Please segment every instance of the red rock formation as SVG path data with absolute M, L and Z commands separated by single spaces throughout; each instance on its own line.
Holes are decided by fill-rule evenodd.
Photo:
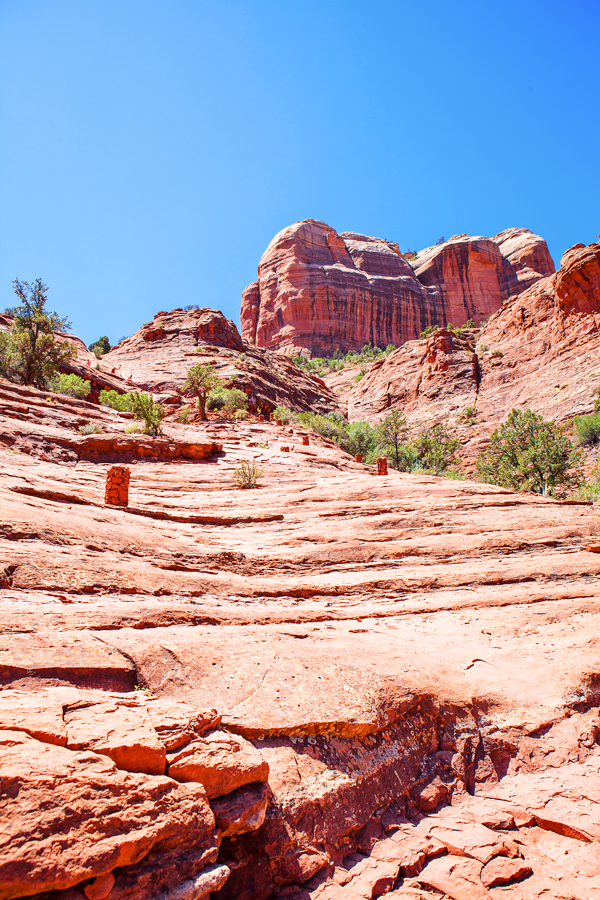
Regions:
M 103 357 L 102 366 L 115 370 L 130 383 L 129 389 L 135 388 L 154 392 L 165 402 L 178 403 L 188 369 L 197 364 L 214 363 L 224 382 L 244 389 L 249 396 L 251 409 L 271 412 L 279 405 L 301 410 L 326 412 L 336 406 L 336 399 L 322 381 L 297 368 L 291 360 L 243 343 L 234 324 L 217 311 L 209 309 L 176 310 L 156 313 L 152 323 L 145 324 L 131 337 L 125 339 Z
M 543 279 L 505 304 L 493 315 L 480 333 L 468 329 L 459 334 L 440 329 L 423 341 L 409 342 L 386 358 L 376 362 L 365 377 L 346 389 L 347 412 L 350 419 L 376 421 L 390 409 L 401 408 L 414 428 L 434 421 L 457 421 L 467 407 L 473 407 L 477 417 L 477 428 L 464 427 L 464 438 L 470 439 L 488 435 L 508 414 L 513 407 L 531 409 L 547 418 L 565 422 L 573 416 L 591 412 L 600 384 L 600 244 L 574 247 L 564 255 L 560 269 L 553 275 Z
M 308 219 L 282 230 L 272 241 L 258 265 L 258 281 L 244 290 L 241 313 L 242 335 L 247 342 L 287 353 L 308 352 L 314 355 L 329 355 L 335 350 L 360 349 L 367 341 L 383 347 L 390 343 L 399 346 L 432 324 L 462 324 L 472 317 L 477 323 L 496 311 L 509 294 L 522 291 L 536 279 L 555 271 L 544 240 L 522 229 L 512 229 L 491 239 L 460 237 L 421 252 L 411 266 L 394 243 L 351 232 L 338 234 L 324 223 Z

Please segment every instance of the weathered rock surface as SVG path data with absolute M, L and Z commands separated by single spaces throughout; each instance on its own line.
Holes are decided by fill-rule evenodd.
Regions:
M 472 317 L 477 324 L 499 308 L 511 294 L 517 294 L 543 276 L 555 271 L 544 240 L 523 229 L 511 229 L 491 239 L 459 237 L 421 252 L 410 264 L 394 243 L 352 232 L 338 234 L 323 222 L 308 220 L 291 225 L 275 236 L 258 265 L 258 280 L 243 291 L 241 317 L 242 335 L 247 343 L 288 353 L 308 352 L 314 355 L 329 355 L 336 350 L 357 350 L 369 342 L 385 348 L 390 342 L 398 346 L 417 337 L 428 325 L 462 324 Z
M 421 427 L 435 421 L 455 422 L 465 442 L 484 438 L 505 419 L 512 408 L 529 408 L 549 418 L 563 422 L 573 416 L 592 412 L 594 398 L 600 387 L 600 245 L 594 244 L 587 247 L 576 247 L 566 253 L 556 274 L 538 281 L 530 288 L 503 305 L 480 332 L 468 329 L 458 334 L 441 328 L 425 340 L 409 342 L 389 356 L 374 363 L 368 374 L 345 391 L 348 419 L 376 421 L 390 409 L 401 408 L 412 426 Z M 467 406 L 476 412 L 475 427 L 460 420 Z
M 213 363 L 224 383 L 247 391 L 252 411 L 270 412 L 280 405 L 300 410 L 307 409 L 326 412 L 336 406 L 336 399 L 323 382 L 298 369 L 290 359 L 259 349 L 242 341 L 234 324 L 217 311 L 209 309 L 176 310 L 156 313 L 152 323 L 145 324 L 131 337 L 124 339 L 102 359 L 104 368 L 114 368 L 126 383 L 154 393 L 165 402 L 178 405 L 188 369 L 195 365 Z
M 266 900 L 270 897 L 339 898 L 466 896 L 533 898 L 595 896 L 600 868 L 598 580 L 600 556 L 585 549 L 598 543 L 598 518 L 593 507 L 510 493 L 492 486 L 390 472 L 380 477 L 317 434 L 303 445 L 305 430 L 256 421 L 166 426 L 166 442 L 221 446 L 206 458 L 136 456 L 117 447 L 127 421 L 114 412 L 76 401 L 48 403 L 43 392 L 2 385 L 0 461 L 0 717 L 3 797 L 0 818 L 2 897 L 37 896 L 39 900 L 90 900 L 95 893 L 120 900 L 216 897 L 220 900 Z M 88 456 L 75 450 L 78 424 L 89 413 L 116 430 L 110 451 Z M 129 509 L 104 506 L 105 475 L 120 451 L 131 470 Z M 231 475 L 241 460 L 255 460 L 265 470 L 258 490 L 236 489 Z M 571 265 L 574 285 L 596 271 L 586 249 Z M 584 303 L 558 272 L 555 291 Z

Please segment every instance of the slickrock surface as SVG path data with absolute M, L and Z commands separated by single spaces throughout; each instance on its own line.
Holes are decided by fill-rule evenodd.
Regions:
M 531 287 L 502 306 L 480 332 L 465 329 L 461 336 L 442 328 L 425 340 L 409 342 L 389 356 L 375 363 L 367 375 L 356 384 L 342 385 L 349 419 L 376 421 L 391 408 L 402 408 L 412 426 L 421 426 L 435 420 L 454 421 L 460 426 L 460 416 L 468 406 L 474 407 L 477 415 L 475 428 L 463 427 L 463 439 L 485 436 L 505 419 L 512 408 L 532 409 L 548 418 L 564 422 L 573 416 L 592 412 L 594 398 L 600 387 L 600 244 L 573 247 L 563 256 L 560 269 L 553 275 L 538 281 Z
M 311 376 L 296 367 L 290 359 L 262 350 L 243 342 L 234 324 L 219 312 L 211 309 L 176 309 L 170 312 L 158 312 L 152 322 L 145 324 L 131 337 L 125 339 L 101 359 L 104 369 L 114 369 L 127 382 L 139 389 L 152 391 L 160 399 L 177 407 L 181 401 L 178 394 L 183 388 L 187 372 L 193 365 L 213 363 L 223 381 L 229 386 L 235 386 L 247 392 L 252 411 L 272 412 L 279 404 L 288 407 L 326 412 L 337 405 L 335 397 L 320 379 Z
M 0 777 L 0 899 L 34 895 L 40 900 L 141 900 L 309 898 L 440 897 L 600 897 L 599 675 L 600 667 L 599 555 L 584 549 L 598 542 L 598 517 L 591 505 L 561 503 L 478 484 L 396 473 L 380 476 L 316 434 L 304 445 L 304 430 L 256 421 L 166 426 L 165 444 L 208 447 L 204 457 L 140 455 L 122 433 L 128 419 L 81 401 L 48 402 L 45 393 L 1 384 L 0 407 Z M 104 505 L 106 473 L 115 462 L 131 468 L 128 509 Z M 76 425 L 95 416 L 115 430 L 94 456 L 82 451 Z M 240 461 L 254 459 L 265 469 L 258 490 L 236 489 L 231 474 Z
M 421 252 L 409 264 L 395 243 L 352 232 L 339 234 L 323 222 L 307 220 L 285 228 L 274 237 L 259 263 L 258 281 L 248 286 L 242 297 L 241 322 L 243 340 L 262 348 L 271 348 L 289 354 L 308 351 L 312 355 L 330 355 L 335 350 L 358 350 L 367 342 L 384 348 L 390 342 L 398 346 L 418 336 L 429 324 L 462 324 L 472 317 L 477 324 L 499 308 L 510 295 L 516 295 L 541 278 L 554 272 L 554 265 L 543 239 L 523 229 L 510 229 L 490 239 L 462 235 Z

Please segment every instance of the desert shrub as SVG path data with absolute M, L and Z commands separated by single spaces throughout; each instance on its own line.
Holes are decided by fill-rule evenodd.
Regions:
M 468 405 L 463 411 L 460 418 L 469 425 L 473 425 L 475 420 L 476 414 L 476 408 L 472 405 Z
M 144 432 L 149 435 L 156 436 L 162 432 L 162 421 L 166 413 L 164 407 L 159 403 L 154 401 L 152 397 L 148 394 L 136 392 L 131 392 L 131 409 L 136 419 L 144 420 Z
M 466 328 L 470 328 L 471 329 L 476 327 L 475 321 L 471 318 L 469 318 L 465 324 L 464 327 Z
M 254 460 L 248 461 L 243 460 L 234 471 L 232 477 L 240 489 L 251 489 L 258 487 L 258 482 L 264 471 Z
M 322 436 L 338 443 L 343 446 L 346 437 L 345 428 L 345 422 L 342 417 L 338 417 L 335 413 L 329 413 L 326 415 L 315 415 L 311 416 L 306 426 Z M 300 416 L 300 421 L 303 421 Z
M 189 407 L 185 406 L 179 410 L 177 417 L 177 421 L 182 424 L 188 424 L 190 411 Z
M 68 396 L 82 399 L 88 396 L 91 389 L 91 385 L 89 381 L 74 374 L 59 373 L 52 381 L 49 386 L 52 391 Z
M 283 424 L 289 424 L 302 418 L 298 416 L 289 409 L 284 407 L 278 406 L 273 412 L 272 416 L 275 421 L 279 420 L 283 422 Z M 311 416 L 312 414 L 308 413 L 303 415 Z
M 428 325 L 424 330 L 420 332 L 420 339 L 423 340 L 425 339 L 439 328 L 439 325 Z
M 447 469 L 454 458 L 454 454 L 460 443 L 443 423 L 437 423 L 432 427 L 423 431 L 412 441 L 411 445 L 417 456 L 418 466 L 439 475 Z
M 582 481 L 582 453 L 574 447 L 560 426 L 553 422 L 548 422 L 530 410 L 522 411 L 513 409 L 506 422 L 493 432 L 488 447 L 479 457 L 477 463 L 477 472 L 482 479 L 514 490 L 529 491 L 545 495 L 578 487 Z
M 479 345 L 478 350 L 480 353 L 484 353 L 489 351 L 489 347 L 487 344 L 483 343 L 484 344 Z
M 494 349 L 492 352 L 492 357 L 497 358 L 502 358 L 503 356 L 503 352 L 498 349 Z
M 244 391 L 237 388 L 228 389 L 220 386 L 209 392 L 206 402 L 206 408 L 209 410 L 222 410 L 225 414 L 233 415 L 238 411 L 247 411 L 248 399 Z
M 88 435 L 96 433 L 103 433 L 104 429 L 100 424 L 87 423 L 78 427 L 79 432 L 83 435 Z
M 574 432 L 578 444 L 583 446 L 596 444 L 600 438 L 600 411 L 592 414 L 576 417 L 573 423 Z
M 239 408 L 241 409 L 236 409 L 233 414 L 234 419 L 237 420 L 244 420 L 247 418 L 248 414 L 246 409 L 243 409 Z
M 56 340 L 55 332 L 64 332 L 70 330 L 70 323 L 66 317 L 59 317 L 57 313 L 46 310 L 48 288 L 39 278 L 32 284 L 15 279 L 13 283 L 14 291 L 20 302 L 16 307 L 6 309 L 4 313 L 13 316 L 12 324 L 8 332 L 0 334 L 0 375 L 11 381 L 44 388 L 57 376 L 61 364 L 77 356 L 76 348 L 68 341 Z
M 118 411 L 125 412 L 132 412 L 132 392 L 121 394 L 114 390 L 104 390 L 100 392 L 99 398 L 99 402 L 101 405 L 108 406 Z
M 138 425 L 132 424 L 125 427 L 125 433 L 130 434 L 137 434 L 142 433 L 140 428 Z

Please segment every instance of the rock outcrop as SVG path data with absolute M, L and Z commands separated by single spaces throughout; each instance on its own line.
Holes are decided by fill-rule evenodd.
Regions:
M 495 897 L 594 896 L 600 842 L 598 592 L 600 556 L 585 549 L 598 540 L 597 514 L 590 506 L 521 495 L 487 485 L 390 472 L 381 477 L 317 434 L 303 444 L 304 429 L 257 421 L 165 425 L 170 445 L 219 442 L 220 452 L 202 459 L 139 457 L 131 460 L 130 507 L 103 505 L 106 476 L 113 459 L 61 455 L 88 412 L 123 432 L 127 419 L 85 401 L 47 402 L 43 392 L 4 384 L 0 414 L 0 553 L 0 764 L 4 789 L 0 802 L 0 896 L 5 900 L 28 895 L 43 900 L 260 900 L 285 895 L 301 900 L 370 900 L 374 897 Z M 555 281 L 562 305 L 584 303 L 575 288 L 595 271 L 587 248 L 568 262 L 571 281 Z M 244 459 L 264 468 L 259 490 L 236 489 L 231 475 Z
M 241 316 L 242 334 L 246 342 L 290 354 L 330 355 L 336 350 L 358 350 L 367 342 L 379 346 L 398 345 L 415 338 L 429 325 L 462 324 L 471 318 L 477 323 L 497 310 L 507 297 L 520 292 L 538 279 L 555 271 L 544 240 L 525 230 L 514 228 L 490 239 L 459 236 L 422 252 L 409 263 L 394 243 L 352 232 L 338 234 L 323 222 L 307 220 L 288 227 L 275 236 L 258 265 L 258 281 L 250 285 L 243 294 Z
M 131 337 L 124 339 L 102 359 L 103 367 L 117 372 L 128 387 L 151 391 L 161 400 L 178 405 L 188 369 L 197 364 L 214 363 L 222 380 L 229 385 L 245 390 L 251 401 L 251 409 L 269 413 L 279 405 L 299 410 L 329 411 L 337 406 L 335 397 L 320 379 L 314 378 L 296 367 L 290 359 L 262 350 L 243 342 L 234 324 L 215 309 L 176 309 L 170 312 L 157 312 L 152 323 L 146 323 Z
M 600 244 L 586 246 L 578 245 L 565 253 L 559 270 L 553 275 L 538 281 L 521 294 L 514 296 L 493 315 L 482 330 L 464 329 L 457 333 L 441 328 L 424 340 L 409 342 L 389 356 L 376 362 L 364 378 L 347 386 L 344 399 L 349 420 L 376 421 L 390 409 L 401 408 L 414 428 L 436 421 L 453 421 L 460 424 L 460 415 L 470 406 L 476 415 L 477 428 L 465 428 L 465 439 L 486 437 L 506 417 L 512 408 L 529 408 L 549 419 L 565 422 L 573 416 L 590 413 L 600 386 Z

